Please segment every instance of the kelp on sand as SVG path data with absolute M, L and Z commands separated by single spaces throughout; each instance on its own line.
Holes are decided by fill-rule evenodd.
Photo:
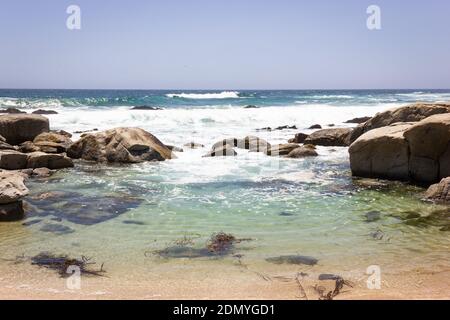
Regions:
M 194 238 L 190 238 L 185 236 L 180 240 L 176 240 L 164 249 L 152 251 L 151 253 L 162 258 L 190 258 L 213 257 L 222 257 L 234 253 L 235 244 L 245 241 L 250 241 L 253 239 L 245 238 L 237 238 L 233 235 L 222 232 L 212 234 L 203 247 L 199 248 L 194 247 L 195 243 Z
M 99 270 L 92 269 L 92 266 L 97 264 L 90 259 L 82 255 L 81 259 L 71 258 L 66 255 L 57 255 L 47 252 L 42 252 L 37 255 L 32 257 L 31 258 L 31 264 L 57 271 L 61 277 L 67 277 L 74 273 L 69 268 L 78 267 L 82 275 L 103 276 L 105 272 L 103 269 L 103 264 L 101 265 Z

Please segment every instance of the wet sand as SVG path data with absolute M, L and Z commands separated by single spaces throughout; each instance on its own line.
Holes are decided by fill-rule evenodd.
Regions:
M 61 278 L 53 271 L 22 264 L 14 264 L 0 267 L 0 299 L 143 299 L 196 299 L 262 299 L 316 300 L 320 297 L 314 286 L 324 286 L 326 292 L 334 289 L 335 281 L 329 280 L 321 281 L 317 279 L 318 274 L 302 267 L 289 273 L 283 268 L 277 273 L 277 268 L 273 268 L 267 273 L 249 270 L 244 267 L 224 267 L 194 272 L 183 272 L 183 267 L 178 270 L 170 270 L 163 274 L 148 273 L 143 275 L 138 279 L 125 274 L 108 274 L 103 277 L 82 277 L 81 290 L 69 290 L 66 285 L 67 279 Z M 335 299 L 450 299 L 450 268 L 444 261 L 440 266 L 431 268 L 418 268 L 405 272 L 391 272 L 382 274 L 381 289 L 367 289 L 366 281 L 368 276 L 363 274 L 353 276 L 349 279 L 354 287 L 345 287 Z M 305 272 L 309 275 L 298 276 L 298 272 Z M 297 277 L 306 294 L 302 293 Z

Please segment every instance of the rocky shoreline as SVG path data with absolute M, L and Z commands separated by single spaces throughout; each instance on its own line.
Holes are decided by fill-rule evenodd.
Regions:
M 337 147 L 349 147 L 350 165 L 353 176 L 380 179 L 399 180 L 430 187 L 423 199 L 443 203 L 449 203 L 450 179 L 450 103 L 417 103 L 379 113 L 373 117 L 351 119 L 346 123 L 358 123 L 355 128 L 330 128 L 324 129 L 319 125 L 309 127 L 320 129 L 309 134 L 300 132 L 286 143 L 274 144 L 256 136 L 248 136 L 241 138 L 224 139 L 213 144 L 210 150 L 205 153 L 203 157 L 236 156 L 240 149 L 262 153 L 268 156 L 277 156 L 291 158 L 317 157 L 316 146 Z M 182 148 L 166 145 L 149 132 L 139 128 L 115 128 L 101 132 L 83 133 L 78 141 L 72 141 L 72 135 L 68 132 L 51 130 L 48 118 L 38 114 L 30 114 L 15 112 L 11 111 L 0 116 L 0 221 L 20 220 L 24 217 L 23 200 L 28 194 L 25 180 L 38 176 L 48 178 L 55 170 L 74 167 L 74 159 L 104 163 L 137 163 L 149 161 L 163 161 L 177 158 L 174 152 L 183 152 Z M 185 147 L 195 149 L 205 147 L 194 142 L 188 142 Z

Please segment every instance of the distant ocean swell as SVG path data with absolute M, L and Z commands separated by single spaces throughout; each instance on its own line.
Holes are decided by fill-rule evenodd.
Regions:
M 450 90 L 315 90 L 293 90 L 287 91 L 273 90 L 269 91 L 247 90 L 234 91 L 226 90 L 191 91 L 163 90 L 24 90 L 0 89 L 0 108 L 36 109 L 41 108 L 53 109 L 64 108 L 114 108 L 138 106 L 157 106 L 163 108 L 217 108 L 242 107 L 248 105 L 253 105 L 259 107 L 277 107 L 315 105 L 342 106 L 374 106 L 393 103 L 402 104 L 412 103 L 418 101 L 426 101 L 433 102 L 450 100 Z

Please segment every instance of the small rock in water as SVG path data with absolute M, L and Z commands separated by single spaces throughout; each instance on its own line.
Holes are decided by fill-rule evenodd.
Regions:
M 162 110 L 164 109 L 160 107 L 150 106 L 134 106 L 136 107 L 132 107 L 131 110 Z
M 186 147 L 188 147 L 192 149 L 202 148 L 206 147 L 202 144 L 193 142 L 190 142 L 183 145 Z
M 6 108 L 8 109 L 4 109 L 0 110 L 0 113 L 17 114 L 22 114 L 27 113 L 16 108 Z
M 380 219 L 381 213 L 378 211 L 370 211 L 365 213 L 366 221 L 368 222 L 372 222 L 376 221 Z
M 277 264 L 298 264 L 313 265 L 317 264 L 318 260 L 318 259 L 311 257 L 307 256 L 295 255 L 285 255 L 283 256 L 282 256 L 267 258 L 266 261 Z
M 170 150 L 174 152 L 183 152 L 185 151 L 181 148 L 176 146 L 169 145 L 166 145 L 166 147 Z
M 95 129 L 80 131 L 76 131 L 73 133 L 78 134 L 86 133 L 94 131 L 98 131 L 98 130 L 97 128 L 93 128 Z
M 47 110 L 39 109 L 34 111 L 33 110 L 32 114 L 39 114 L 48 115 L 53 114 L 57 114 L 59 113 L 53 110 Z
M 140 221 L 132 220 L 125 220 L 121 223 L 133 225 L 145 225 L 145 223 Z
M 307 129 L 322 129 L 322 126 L 318 124 L 316 124 L 311 126 Z
M 274 130 L 279 130 L 292 129 L 296 129 L 298 128 L 294 125 L 290 126 L 286 125 L 282 126 L 280 126 L 275 128 Z
M 253 105 L 248 105 L 243 108 L 247 109 L 251 109 L 260 108 L 260 107 Z
M 284 212 L 279 213 L 280 216 L 294 216 L 294 214 L 288 212 L 282 211 Z
M 337 280 L 342 279 L 342 277 L 338 275 L 332 274 L 320 274 L 318 278 L 318 280 L 324 281 L 325 280 Z
M 266 127 L 262 128 L 256 129 L 256 131 L 272 131 L 272 128 L 270 127 Z

